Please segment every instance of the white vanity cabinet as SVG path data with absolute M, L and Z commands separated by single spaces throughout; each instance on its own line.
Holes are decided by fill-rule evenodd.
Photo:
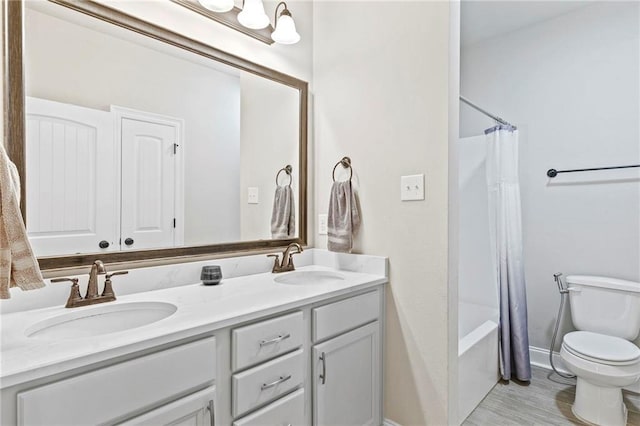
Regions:
M 314 341 L 326 340 L 321 343 L 315 344 L 312 351 L 313 379 L 313 425 L 318 426 L 340 425 L 347 426 L 380 426 L 382 419 L 382 404 L 381 400 L 382 370 L 381 366 L 382 348 L 381 344 L 382 324 L 381 320 L 382 310 L 381 291 L 375 291 L 313 309 L 313 327 Z
M 214 400 L 213 386 L 216 375 L 216 337 L 210 337 L 161 351 L 21 392 L 17 394 L 17 424 L 21 426 L 82 425 L 113 424 L 131 419 L 143 412 L 161 408 L 153 414 L 153 422 L 134 422 L 129 424 L 181 424 L 179 419 L 194 418 L 191 414 L 209 406 L 209 401 Z M 188 424 L 207 425 L 203 422 L 193 423 Z M 209 388 L 205 393 L 200 392 L 203 388 Z
M 224 326 L 201 326 L 196 334 L 176 340 L 165 339 L 154 346 L 141 346 L 138 352 L 127 352 L 57 374 L 3 388 L 1 393 L 2 409 L 0 424 L 26 426 L 83 425 L 278 426 L 380 426 L 382 422 L 382 343 L 383 337 L 384 285 L 374 285 L 328 297 L 319 297 L 282 309 L 226 322 Z

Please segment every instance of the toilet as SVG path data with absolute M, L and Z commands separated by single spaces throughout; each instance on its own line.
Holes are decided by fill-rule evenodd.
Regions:
M 560 354 L 567 369 L 577 376 L 576 395 L 572 410 L 576 417 L 591 424 L 613 426 L 626 426 L 627 411 L 622 398 L 622 388 L 633 384 L 640 379 L 640 349 L 632 342 L 640 333 L 640 283 L 604 277 L 588 276 L 568 276 L 566 280 L 569 291 L 571 316 L 574 326 L 578 331 L 568 333 L 564 336 Z

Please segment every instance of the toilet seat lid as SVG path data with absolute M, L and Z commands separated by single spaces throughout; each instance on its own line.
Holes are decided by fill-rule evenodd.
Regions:
M 631 363 L 640 359 L 640 348 L 628 341 L 618 337 L 611 336 L 585 331 L 577 331 L 568 333 L 564 336 L 563 343 L 568 350 L 578 356 L 606 364 Z

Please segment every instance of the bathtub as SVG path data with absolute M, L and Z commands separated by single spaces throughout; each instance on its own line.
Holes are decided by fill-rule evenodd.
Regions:
M 462 423 L 489 392 L 499 380 L 498 351 L 498 312 L 497 308 L 479 304 L 460 301 L 459 306 L 458 382 L 458 424 Z

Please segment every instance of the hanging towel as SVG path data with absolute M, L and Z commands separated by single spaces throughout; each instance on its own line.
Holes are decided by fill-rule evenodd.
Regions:
M 271 222 L 272 239 L 295 238 L 295 207 L 293 191 L 290 185 L 284 186 L 277 186 L 275 191 Z
M 19 205 L 20 184 L 17 169 L 7 156 L 4 145 L 0 142 L 0 211 L 1 215 L 0 222 L 0 299 L 6 299 L 10 298 L 9 288 L 17 286 L 23 290 L 30 290 L 45 287 L 37 261 L 34 256 L 28 240 Z
M 360 224 L 360 214 L 358 208 L 357 194 L 352 187 L 351 181 L 345 181 L 341 182 L 334 182 L 331 191 L 327 221 L 328 239 L 328 250 L 336 252 L 343 252 L 350 253 L 353 247 L 353 237 L 357 234 Z

